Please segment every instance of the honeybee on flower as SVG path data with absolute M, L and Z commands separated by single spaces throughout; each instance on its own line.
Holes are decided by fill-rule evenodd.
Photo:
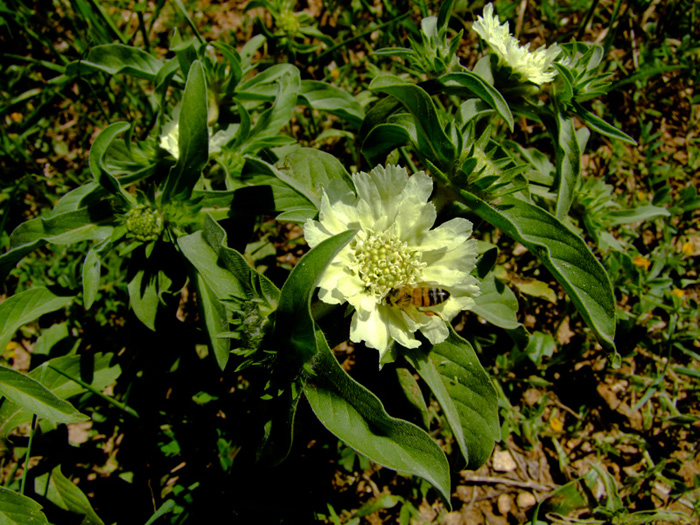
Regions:
M 318 220 L 308 220 L 303 228 L 308 245 L 313 247 L 332 236 L 350 229 L 358 230 L 354 240 L 343 248 L 326 269 L 319 282 L 319 298 L 326 303 L 335 304 L 349 303 L 356 309 L 351 322 L 350 339 L 379 350 L 381 361 L 395 342 L 409 348 L 419 347 L 422 343 L 414 334 L 419 331 L 432 344 L 443 342 L 450 334 L 446 323 L 462 311 L 470 308 L 479 292 L 478 280 L 470 274 L 476 265 L 476 241 L 470 238 L 473 224 L 462 218 L 455 218 L 433 228 L 437 215 L 435 206 L 428 201 L 433 187 L 432 179 L 422 171 L 409 176 L 405 168 L 394 166 L 377 166 L 368 173 L 360 172 L 353 176 L 354 190 L 338 179 L 324 189 Z

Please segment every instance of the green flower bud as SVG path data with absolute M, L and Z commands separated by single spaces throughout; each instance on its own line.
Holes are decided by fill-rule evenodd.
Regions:
M 137 239 L 145 242 L 155 240 L 159 237 L 163 229 L 163 220 L 159 211 L 143 206 L 130 209 L 126 216 L 126 228 Z
M 278 26 L 282 31 L 288 35 L 294 35 L 300 30 L 301 24 L 298 17 L 296 13 L 295 13 L 290 10 L 284 10 L 281 14 L 278 20 Z

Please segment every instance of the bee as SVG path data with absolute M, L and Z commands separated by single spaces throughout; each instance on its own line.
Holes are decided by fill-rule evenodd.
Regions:
M 425 285 L 409 286 L 407 285 L 390 289 L 384 299 L 385 303 L 391 306 L 395 306 L 402 309 L 406 309 L 412 306 L 419 309 L 429 308 L 437 306 L 447 301 L 450 297 L 450 293 L 446 290 L 442 288 L 433 286 Z

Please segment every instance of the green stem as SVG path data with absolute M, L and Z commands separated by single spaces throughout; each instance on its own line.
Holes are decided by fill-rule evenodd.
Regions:
M 24 492 L 26 481 L 27 475 L 29 468 L 29 463 L 31 451 L 33 440 L 36 430 L 37 419 L 37 415 L 34 413 L 32 422 L 30 435 L 28 444 L 25 456 L 24 464 L 24 468 L 20 485 L 20 494 L 24 496 Z
M 322 59 L 327 55 L 333 52 L 337 49 L 345 46 L 349 43 L 353 41 L 361 38 L 366 35 L 382 29 L 387 26 L 397 23 L 410 16 L 409 12 L 394 19 L 369 29 L 345 40 L 330 48 L 317 57 L 319 62 Z
M 127 405 L 118 401 L 111 397 L 105 395 L 101 392 L 95 389 L 89 384 L 77 378 L 71 376 L 64 372 L 64 371 L 49 364 L 48 367 L 67 378 L 73 381 L 101 398 L 107 402 L 131 415 L 136 418 L 140 417 L 136 411 Z

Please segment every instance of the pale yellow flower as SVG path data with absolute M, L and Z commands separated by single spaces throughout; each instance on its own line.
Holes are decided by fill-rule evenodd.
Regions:
M 510 67 L 522 80 L 531 82 L 537 85 L 552 81 L 556 75 L 556 70 L 552 65 L 561 51 L 560 47 L 554 43 L 549 49 L 541 47 L 534 51 L 529 50 L 530 43 L 523 46 L 510 34 L 508 22 L 500 24 L 498 16 L 494 14 L 493 4 L 490 3 L 484 7 L 483 16 L 478 16 L 473 28 L 499 58 L 499 63 Z
M 432 229 L 437 216 L 435 206 L 428 202 L 433 186 L 432 179 L 422 171 L 410 177 L 404 168 L 396 166 L 377 166 L 369 173 L 362 172 L 352 176 L 356 192 L 337 179 L 323 193 L 318 221 L 309 219 L 304 226 L 305 237 L 311 247 L 334 235 L 350 229 L 358 230 L 356 236 L 333 260 L 322 275 L 319 285 L 319 298 L 326 303 L 335 304 L 350 303 L 355 309 L 351 324 L 350 339 L 380 351 L 380 361 L 395 342 L 405 347 L 416 348 L 422 343 L 414 336 L 419 330 L 432 345 L 442 342 L 449 336 L 448 322 L 461 311 L 470 308 L 479 292 L 478 281 L 471 273 L 476 264 L 476 241 L 470 238 L 473 224 L 462 218 L 454 218 Z M 435 304 L 423 305 L 407 300 L 399 306 L 389 299 L 399 291 L 412 289 L 448 291 L 450 298 Z

